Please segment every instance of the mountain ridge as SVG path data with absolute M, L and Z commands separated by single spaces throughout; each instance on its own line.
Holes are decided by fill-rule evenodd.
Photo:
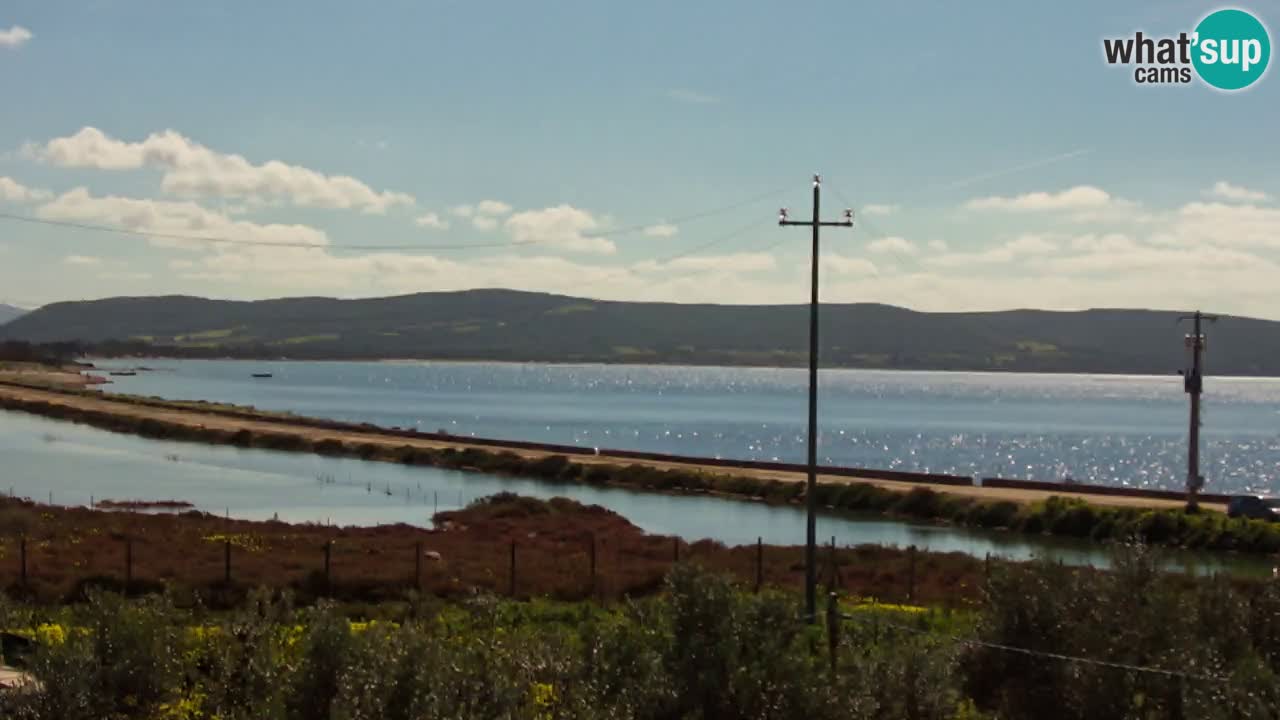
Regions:
M 0 303 L 0 325 L 3 325 L 27 313 L 27 310 L 14 306 Z
M 44 343 L 76 340 L 106 354 L 162 354 L 183 357 L 239 357 L 309 359 L 434 359 L 569 362 L 605 362 L 799 366 L 808 361 L 808 305 L 734 305 L 612 301 L 503 289 L 480 289 L 355 299 L 292 297 L 251 301 L 209 299 L 186 295 L 122 297 L 50 304 L 0 327 L 0 339 Z M 1079 311 L 1013 310 L 970 312 L 927 312 L 878 303 L 825 303 L 822 309 L 820 334 L 823 367 L 1121 373 L 1173 373 L 1187 363 L 1177 311 L 1107 308 Z M 1280 321 L 1228 316 L 1209 328 L 1209 368 L 1216 374 L 1280 376 Z

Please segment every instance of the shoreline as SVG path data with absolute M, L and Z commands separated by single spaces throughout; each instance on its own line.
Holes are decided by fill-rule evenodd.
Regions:
M 126 395 L 106 394 L 94 389 L 82 374 L 63 373 L 46 387 L 12 382 L 0 375 L 0 409 L 25 409 L 12 403 L 32 405 L 35 413 L 59 418 L 59 411 L 40 412 L 39 403 L 52 403 L 72 409 L 114 413 L 123 418 L 169 422 L 189 429 L 290 435 L 316 444 L 331 441 L 369 445 L 395 450 L 412 449 L 493 452 L 510 452 L 534 463 L 552 457 L 566 457 L 579 465 L 592 466 L 626 463 L 666 471 L 681 471 L 731 478 L 739 477 L 804 485 L 806 468 L 794 464 L 675 456 L 656 453 L 455 436 L 385 428 L 366 423 L 349 423 L 203 401 L 177 401 Z M 863 484 L 902 494 L 918 488 L 972 500 L 1032 504 L 1056 497 L 1078 498 L 1093 505 L 1153 509 L 1181 509 L 1182 500 L 1146 496 L 1149 491 L 1101 486 L 1063 487 L 1045 482 L 1046 488 L 1002 487 L 999 479 L 988 479 L 997 485 L 976 485 L 970 477 L 825 466 L 819 468 L 818 485 Z M 1225 502 L 1203 501 L 1203 508 L 1225 512 Z M 291 449 L 290 444 L 274 437 L 270 449 Z M 57 387 L 59 380 L 76 382 L 70 378 L 79 378 L 80 387 Z M 237 443 L 210 437 L 195 438 L 224 445 Z M 367 459 L 383 459 L 366 450 L 356 454 Z M 1034 481 L 1003 481 L 1024 486 Z M 316 450 L 321 454 L 350 454 L 342 452 Z
M 91 355 L 85 357 L 90 362 L 99 361 L 149 360 L 297 363 L 444 364 L 535 365 L 573 367 L 642 367 L 685 368 L 696 369 L 715 368 L 737 370 L 806 370 L 805 364 L 784 365 L 760 363 L 725 364 L 721 362 L 662 361 L 658 359 L 641 362 L 626 360 L 576 360 L 455 358 L 441 357 L 428 358 L 366 357 L 292 357 L 288 356 L 238 357 L 226 355 L 192 356 L 159 354 L 137 355 Z M 1177 374 L 1149 372 L 1092 370 L 1024 370 L 991 368 L 963 369 L 842 365 L 820 367 L 820 372 L 839 371 L 1006 376 L 1098 377 L 1110 379 L 1127 379 L 1179 378 Z M 1235 380 L 1280 381 L 1280 375 L 1255 375 L 1220 373 L 1212 377 Z
M 805 492 L 804 473 L 679 462 L 645 461 L 606 454 L 578 454 L 471 442 L 464 438 L 440 438 L 412 432 L 392 432 L 372 426 L 342 429 L 342 424 L 294 416 L 268 415 L 232 406 L 202 408 L 200 404 L 105 395 L 94 390 L 41 389 L 0 380 L 0 408 L 86 424 L 105 430 L 162 440 L 197 442 L 452 469 L 564 483 L 577 483 L 672 495 L 710 495 L 778 505 L 801 504 Z M 817 502 L 824 511 L 869 513 L 880 517 L 1091 540 L 1102 543 L 1139 539 L 1149 544 L 1190 549 L 1272 555 L 1280 552 L 1280 527 L 1260 521 L 1229 519 L 1215 505 L 1204 503 L 1205 512 L 1187 516 L 1178 501 L 1026 489 L 942 484 L 823 474 L 817 487 Z

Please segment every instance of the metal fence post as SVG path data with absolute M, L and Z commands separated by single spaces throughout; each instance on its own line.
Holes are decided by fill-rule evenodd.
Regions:
M 414 586 L 415 590 L 421 590 L 421 567 L 423 552 L 422 542 L 418 541 L 415 545 L 415 569 Z
M 828 597 L 827 618 L 827 624 L 829 655 L 830 671 L 833 678 L 837 673 L 839 636 L 838 599 L 836 592 L 830 592 Z
M 224 583 L 230 585 L 232 580 L 231 557 L 231 541 L 228 539 L 224 541 Z
M 591 596 L 595 596 L 597 592 L 597 569 L 596 546 L 594 532 L 588 535 L 589 547 L 589 555 L 590 573 L 589 577 L 590 583 L 590 592 Z
M 125 591 L 127 595 L 132 585 L 133 546 L 131 538 L 126 538 L 126 562 Z
M 510 595 L 513 599 L 516 595 L 516 542 L 513 538 L 510 545 L 510 576 L 509 581 L 510 591 Z
M 325 591 L 327 595 L 331 590 L 331 554 L 332 540 L 327 540 L 324 546 L 324 575 Z
M 909 547 L 908 587 L 907 598 L 909 602 L 913 602 L 915 597 L 916 571 L 916 561 L 917 553 L 916 546 L 913 545 Z
M 759 593 L 761 589 L 763 580 L 763 550 L 762 537 L 758 536 L 756 552 L 756 565 L 755 588 L 755 592 Z

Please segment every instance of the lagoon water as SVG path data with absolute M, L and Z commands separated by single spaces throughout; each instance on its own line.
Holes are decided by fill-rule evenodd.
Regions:
M 158 369 L 131 377 L 114 377 L 106 390 L 181 399 L 208 399 L 315 416 L 477 436 L 656 451 L 690 455 L 800 462 L 804 460 L 807 373 L 802 369 L 420 362 L 115 361 L 100 362 L 104 369 L 141 365 Z M 1187 404 L 1180 377 L 966 373 L 831 370 L 820 375 L 820 460 L 826 464 L 1046 480 L 1072 479 L 1093 483 L 1179 489 L 1185 478 Z M 1280 493 L 1280 379 L 1216 378 L 1205 379 L 1202 468 L 1211 492 Z M 270 380 L 250 377 L 257 372 L 272 372 Z
M 803 544 L 805 515 L 799 508 L 713 498 L 672 496 L 538 481 L 314 455 L 145 439 L 15 412 L 0 412 L 0 491 L 55 504 L 86 506 L 99 499 L 176 499 L 193 503 L 198 510 L 239 518 L 358 525 L 402 522 L 427 527 L 435 510 L 454 509 L 477 498 L 504 490 L 537 497 L 565 496 L 614 510 L 649 532 L 676 535 L 690 541 L 708 538 L 729 544 L 751 544 L 758 538 L 773 544 Z M 1020 559 L 1042 556 L 1072 564 L 1108 565 L 1107 549 L 1081 541 L 823 514 L 819 519 L 818 536 L 845 545 L 872 543 Z M 1175 551 L 1169 555 L 1169 566 L 1192 572 L 1226 571 L 1259 575 L 1271 572 L 1265 559 Z

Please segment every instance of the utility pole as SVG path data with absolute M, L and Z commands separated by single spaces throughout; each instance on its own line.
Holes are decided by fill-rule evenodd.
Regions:
M 816 623 L 816 542 L 817 428 L 817 396 L 819 333 L 818 315 L 819 309 L 819 278 L 820 230 L 822 226 L 853 227 L 853 210 L 845 209 L 843 220 L 834 222 L 820 220 L 820 198 L 821 176 L 813 175 L 813 208 L 811 221 L 793 221 L 788 218 L 787 208 L 779 210 L 779 226 L 807 226 L 812 228 L 811 283 L 809 354 L 808 436 L 807 441 L 806 530 L 805 568 L 806 618 L 809 624 Z
M 1181 371 L 1184 376 L 1184 391 L 1190 395 L 1190 408 L 1187 475 L 1186 485 L 1187 491 L 1186 510 L 1191 513 L 1199 509 L 1196 496 L 1204 485 L 1204 479 L 1199 470 L 1200 438 L 1200 398 L 1203 388 L 1203 374 L 1202 359 L 1206 346 L 1205 336 L 1202 332 L 1202 321 L 1216 322 L 1217 316 L 1206 315 L 1197 310 L 1194 314 L 1180 317 L 1179 322 L 1193 320 L 1193 333 L 1185 336 L 1185 344 L 1192 356 L 1192 365 L 1190 370 Z

